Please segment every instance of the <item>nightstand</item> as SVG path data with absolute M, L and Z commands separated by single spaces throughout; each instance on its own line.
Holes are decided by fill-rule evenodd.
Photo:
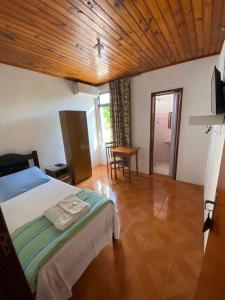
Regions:
M 46 168 L 45 169 L 46 174 L 52 177 L 62 181 L 69 184 L 72 184 L 72 182 L 68 166 L 65 164 L 60 163 L 52 166 L 50 166 Z

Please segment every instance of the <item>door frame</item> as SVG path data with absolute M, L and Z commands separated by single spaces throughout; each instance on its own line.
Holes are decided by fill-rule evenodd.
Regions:
M 176 115 L 176 128 L 175 143 L 174 164 L 173 162 L 172 178 L 176 180 L 177 168 L 178 151 L 179 147 L 180 125 L 181 121 L 182 101 L 183 95 L 183 88 L 175 88 L 177 89 L 173 89 L 155 92 L 151 93 L 151 97 L 150 118 L 150 136 L 149 157 L 149 174 L 152 175 L 153 173 L 153 166 L 154 150 L 154 146 L 155 124 L 155 114 L 156 100 L 156 96 L 166 95 L 168 94 L 175 93 L 179 93 L 180 97 L 177 98 Z

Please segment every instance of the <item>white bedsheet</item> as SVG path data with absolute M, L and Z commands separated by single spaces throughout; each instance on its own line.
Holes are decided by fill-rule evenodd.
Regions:
M 99 213 L 74 237 L 67 242 L 43 265 L 38 274 L 37 295 L 37 300 L 62 300 L 67 299 L 72 296 L 71 289 L 74 284 L 79 278 L 96 255 L 108 244 L 112 242 L 112 236 L 117 239 L 119 238 L 119 225 L 117 216 L 113 204 L 107 204 L 100 213 Z M 29 221 L 43 214 L 43 211 L 56 204 L 57 202 L 73 192 L 80 191 L 78 189 L 55 179 L 51 179 L 50 181 L 27 192 L 13 198 L 1 204 L 2 210 L 10 233 Z

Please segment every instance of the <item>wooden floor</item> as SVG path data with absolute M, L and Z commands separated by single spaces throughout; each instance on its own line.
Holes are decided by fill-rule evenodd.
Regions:
M 106 169 L 103 165 L 94 169 L 92 177 L 78 186 L 93 189 L 106 195 L 114 200 L 121 224 L 121 238 L 119 243 L 115 243 L 104 248 L 98 256 L 91 264 L 73 288 L 73 300 L 112 300 L 143 300 L 147 299 L 152 300 L 188 300 L 192 299 L 200 269 L 201 262 L 203 255 L 203 235 L 201 231 L 203 222 L 203 189 L 198 186 L 174 181 L 166 176 L 157 175 L 146 177 L 133 175 L 131 184 L 121 176 L 117 181 L 108 179 Z

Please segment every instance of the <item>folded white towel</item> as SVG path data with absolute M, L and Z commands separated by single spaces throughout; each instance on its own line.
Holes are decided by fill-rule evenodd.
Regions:
M 44 212 L 44 215 L 53 223 L 56 228 L 63 231 L 64 230 L 70 225 L 74 222 L 79 220 L 81 218 L 88 212 L 90 211 L 90 205 L 87 203 L 81 200 L 74 195 L 69 195 L 69 196 L 58 202 L 56 206 L 51 207 Z
M 90 206 L 88 203 L 81 200 L 73 194 L 71 194 L 62 200 L 57 203 L 57 205 L 63 209 L 67 212 L 68 212 L 72 214 L 77 214 L 83 210 L 84 209 L 88 207 L 90 208 Z

